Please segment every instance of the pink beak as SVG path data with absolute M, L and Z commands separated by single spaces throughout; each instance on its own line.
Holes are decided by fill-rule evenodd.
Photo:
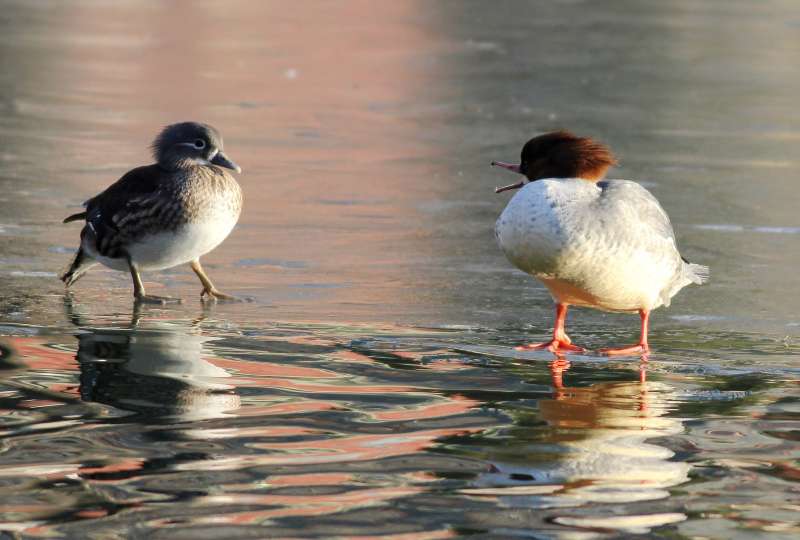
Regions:
M 502 162 L 494 161 L 490 164 L 493 166 L 498 166 L 519 174 L 521 174 L 520 165 L 518 164 L 513 164 Z M 501 187 L 497 187 L 495 190 L 495 193 L 500 193 L 504 191 L 521 188 L 524 184 L 524 181 L 522 181 L 517 183 Z
M 490 164 L 493 166 L 498 166 L 506 169 L 516 173 L 521 173 L 519 164 L 512 164 L 498 161 L 494 161 Z

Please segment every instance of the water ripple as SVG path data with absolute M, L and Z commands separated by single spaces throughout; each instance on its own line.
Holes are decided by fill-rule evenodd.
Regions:
M 733 504 L 743 493 L 729 491 L 730 477 L 747 473 L 776 488 L 795 479 L 789 456 L 796 451 L 795 404 L 782 398 L 785 387 L 718 366 L 715 384 L 699 386 L 685 366 L 675 370 L 668 355 L 643 364 L 577 356 L 570 362 L 482 343 L 486 334 L 469 329 L 365 329 L 361 327 L 279 324 L 234 330 L 214 322 L 144 319 L 95 326 L 74 315 L 81 328 L 73 333 L 7 324 L 2 342 L 5 374 L 0 389 L 0 490 L 3 494 L 2 528 L 30 535 L 76 535 L 89 529 L 100 535 L 148 531 L 149 536 L 189 537 L 199 532 L 257 537 L 267 524 L 271 535 L 346 536 L 369 534 L 379 522 L 382 534 L 432 539 L 452 533 L 440 523 L 460 523 L 459 528 L 510 534 L 528 527 L 637 533 L 683 522 L 688 515 L 675 504 L 703 505 L 711 494 Z M 749 420 L 707 415 L 736 410 L 759 414 L 755 426 Z M 498 519 L 512 510 L 525 517 L 518 525 Z M 668 507 L 653 513 L 655 501 L 668 501 Z M 597 381 L 597 366 L 605 370 L 608 380 Z M 624 504 L 624 515 L 609 515 Z M 314 516 L 314 526 L 300 519 Z

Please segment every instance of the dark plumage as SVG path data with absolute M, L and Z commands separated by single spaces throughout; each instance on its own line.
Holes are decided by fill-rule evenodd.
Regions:
M 211 126 L 192 122 L 169 125 L 160 133 L 153 144 L 153 153 L 158 163 L 133 169 L 101 193 L 85 202 L 86 211 L 69 216 L 63 223 L 85 219 L 86 223 L 81 233 L 81 245 L 72 264 L 61 278 L 68 287 L 97 262 L 118 270 L 130 270 L 134 283 L 134 294 L 137 300 L 162 302 L 166 299 L 146 296 L 138 273 L 142 269 L 162 269 L 189 262 L 203 284 L 203 294 L 213 298 L 231 298 L 216 290 L 200 266 L 199 257 L 214 248 L 227 236 L 238 218 L 242 202 L 241 190 L 235 180 L 224 168 L 240 172 L 240 168 L 226 157 L 222 149 L 223 142 L 219 132 Z

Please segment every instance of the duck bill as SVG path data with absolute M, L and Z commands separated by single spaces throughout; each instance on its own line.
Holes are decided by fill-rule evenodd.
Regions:
M 513 164 L 502 162 L 497 161 L 493 161 L 490 165 L 501 167 L 513 172 L 521 174 L 520 164 Z M 505 191 L 517 189 L 523 187 L 525 181 L 521 181 L 516 183 L 496 188 L 494 193 L 500 193 Z
M 502 192 L 511 190 L 518 189 L 524 186 L 524 181 L 522 181 L 517 183 L 495 188 L 495 193 L 497 194 L 502 193 Z
M 497 161 L 493 161 L 490 165 L 501 167 L 516 173 L 521 174 L 520 164 L 514 164 Z
M 241 167 L 240 167 L 226 156 L 222 151 L 218 151 L 217 153 L 211 161 L 211 163 L 215 165 L 233 170 L 238 173 L 241 173 Z

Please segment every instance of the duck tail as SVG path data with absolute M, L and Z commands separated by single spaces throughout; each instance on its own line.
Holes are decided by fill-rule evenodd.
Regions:
M 710 277 L 710 270 L 708 266 L 691 263 L 687 263 L 684 267 L 686 271 L 687 276 L 691 281 L 691 282 L 699 285 L 707 282 Z
M 86 254 L 82 247 L 78 249 L 78 250 L 72 262 L 69 267 L 59 278 L 64 282 L 66 287 L 68 288 L 84 275 L 87 270 L 96 264 L 96 261 Z
M 87 212 L 84 211 L 79 213 L 73 214 L 64 219 L 62 223 L 66 224 L 74 221 L 85 220 L 87 216 Z

